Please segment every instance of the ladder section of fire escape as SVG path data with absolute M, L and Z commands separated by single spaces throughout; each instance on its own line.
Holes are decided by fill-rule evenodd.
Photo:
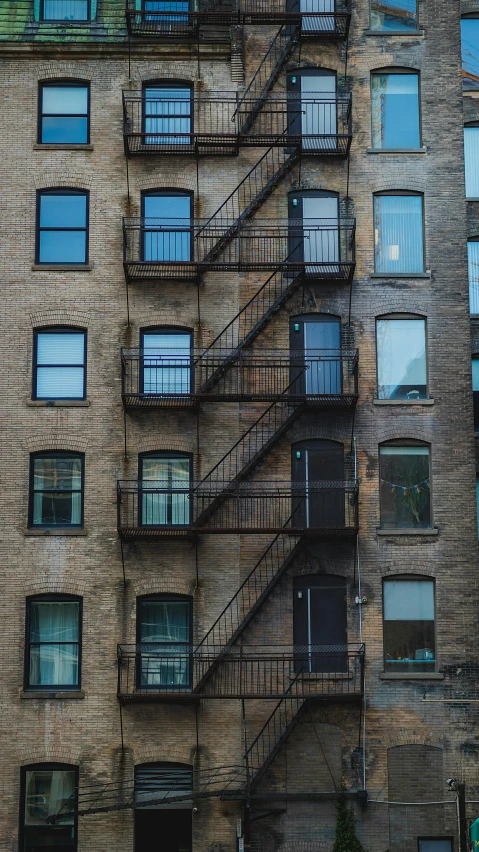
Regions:
M 245 135 L 251 128 L 269 93 L 299 41 L 300 31 L 300 26 L 287 25 L 283 24 L 278 31 L 265 54 L 252 79 L 246 89 L 238 105 L 236 112 L 238 116 L 238 129 L 240 134 Z
M 200 692 L 207 680 L 215 671 L 229 649 L 238 639 L 265 602 L 274 587 L 301 551 L 303 546 L 302 536 L 285 536 L 280 533 L 273 539 L 246 578 L 195 649 L 195 654 L 199 653 L 209 658 L 216 655 L 193 691 Z
M 295 148 L 293 152 L 270 147 L 217 210 L 197 233 L 196 240 L 199 236 L 204 237 L 206 231 L 217 232 L 221 235 L 203 258 L 202 263 L 209 264 L 215 260 L 238 233 L 243 223 L 256 213 L 276 187 L 297 162 L 300 156 L 300 148 Z

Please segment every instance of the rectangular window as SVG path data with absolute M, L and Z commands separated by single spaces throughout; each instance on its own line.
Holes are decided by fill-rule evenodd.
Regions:
M 190 261 L 192 254 L 191 212 L 192 208 L 192 195 L 180 195 L 156 194 L 143 196 L 143 211 L 144 219 L 142 247 L 144 261 L 161 261 L 165 262 Z
M 155 22 L 159 24 L 171 22 L 188 22 L 188 16 L 189 4 L 188 0 L 144 0 L 145 20 Z
M 370 25 L 372 30 L 398 32 L 417 30 L 417 5 L 416 0 L 371 0 L 371 18 Z
M 424 319 L 392 319 L 378 319 L 376 325 L 377 347 L 378 399 L 407 399 L 411 400 L 427 398 L 426 337 Z
M 86 338 L 85 332 L 63 329 L 51 329 L 35 332 L 34 349 L 34 366 L 33 399 L 55 399 L 59 400 L 78 399 L 85 399 Z
M 469 91 L 479 90 L 479 18 L 463 18 L 461 21 L 461 37 L 463 89 Z
M 42 6 L 41 19 L 44 21 L 87 21 L 90 17 L 90 5 L 89 0 L 42 0 Z
M 191 459 L 187 456 L 146 456 L 140 459 L 141 498 L 140 509 L 140 525 L 147 526 L 184 526 L 190 524 L 190 495 Z
M 22 788 L 23 810 L 21 822 L 21 852 L 44 852 L 48 849 L 60 852 L 70 852 L 77 849 L 77 820 L 74 810 L 74 802 L 78 781 L 78 772 L 76 768 L 52 764 L 40 764 L 22 769 Z
M 479 358 L 472 358 L 472 376 L 473 398 L 474 420 L 474 428 L 477 433 L 479 430 Z
M 45 144 L 85 144 L 89 142 L 89 86 L 79 84 L 66 84 L 62 85 L 42 84 L 40 88 L 40 103 L 39 142 Z
M 176 333 L 146 332 L 142 333 L 143 349 L 143 382 L 142 393 L 150 395 L 175 394 L 189 394 L 191 390 L 192 361 L 191 356 L 191 334 L 178 332 Z
M 138 641 L 141 647 L 140 687 L 186 687 L 190 685 L 189 647 L 190 643 L 191 601 L 170 599 L 159 600 L 147 599 L 138 601 Z
M 464 127 L 464 147 L 465 169 L 465 189 L 466 199 L 479 199 L 479 127 Z
M 80 600 L 55 599 L 43 599 L 28 601 L 27 629 L 26 689 L 74 689 L 80 686 Z
M 434 671 L 436 663 L 435 642 L 435 628 L 434 583 L 430 580 L 386 580 L 383 585 L 384 625 L 384 659 L 385 671 L 402 672 L 421 672 Z
M 420 147 L 419 102 L 419 78 L 417 74 L 386 74 L 373 74 L 371 79 L 372 87 L 372 143 L 374 149 L 416 149 Z
M 43 191 L 38 194 L 37 235 L 37 264 L 85 264 L 88 260 L 88 242 L 87 238 L 88 220 L 88 193 L 69 190 L 64 191 L 57 190 L 53 191 Z
M 379 195 L 374 197 L 374 222 L 375 268 L 376 272 L 387 274 L 411 274 L 424 272 L 423 221 L 423 201 L 422 196 L 409 195 Z
M 390 445 L 380 447 L 380 495 L 381 527 L 385 529 L 416 528 L 429 528 L 431 524 L 429 448 L 425 446 L 406 446 Z
M 471 314 L 479 315 L 479 240 L 468 240 L 468 271 L 469 293 L 469 308 Z
M 192 92 L 190 88 L 158 86 L 147 86 L 144 90 L 144 128 L 146 145 L 178 145 L 191 143 L 192 103 Z
M 44 454 L 32 456 L 31 478 L 30 485 L 30 527 L 81 527 L 83 523 L 83 457 L 79 455 L 65 454 Z

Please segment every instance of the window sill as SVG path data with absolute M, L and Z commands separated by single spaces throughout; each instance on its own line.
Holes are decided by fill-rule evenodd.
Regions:
M 368 154 L 427 154 L 427 148 L 423 147 L 419 148 L 382 148 L 384 149 L 368 148 L 366 149 Z
M 67 271 L 72 271 L 83 272 L 92 270 L 92 266 L 89 264 L 33 264 L 31 268 L 34 271 L 62 272 Z
M 400 37 L 424 37 L 424 31 L 420 30 L 410 31 L 396 31 L 392 30 L 386 31 L 366 30 L 363 35 L 372 36 L 385 37 L 389 36 Z
M 415 399 L 405 400 L 383 399 L 373 399 L 373 404 L 380 406 L 431 406 L 435 404 L 435 400 L 431 398 L 426 399 Z
M 28 399 L 26 402 L 27 406 L 32 407 L 89 407 L 92 403 L 88 400 L 34 400 Z
M 40 699 L 47 700 L 51 699 L 56 700 L 80 700 L 85 698 L 85 692 L 82 690 L 48 691 L 22 690 L 20 693 L 20 699 Z
M 431 271 L 429 270 L 422 273 L 379 273 L 375 272 L 370 274 L 370 278 L 377 279 L 431 279 Z
M 79 143 L 38 143 L 33 145 L 33 150 L 48 150 L 89 151 L 93 151 L 94 149 L 93 145 L 89 144 Z
M 479 201 L 479 197 L 467 197 L 465 198 L 466 202 L 477 202 Z
M 433 680 L 440 681 L 444 680 L 444 674 L 437 672 L 381 672 L 378 677 L 382 680 L 391 680 L 395 681 L 402 680 Z
M 24 535 L 27 536 L 84 536 L 88 535 L 88 530 L 84 528 L 80 529 L 74 528 L 69 529 L 69 528 L 58 529 L 54 528 L 39 528 L 37 529 L 33 528 L 24 530 Z
M 377 528 L 376 531 L 377 535 L 382 536 L 396 537 L 397 536 L 437 536 L 439 533 L 439 529 L 435 527 L 434 528 L 418 529 L 410 529 L 404 528 L 393 530 L 395 529 L 389 529 Z

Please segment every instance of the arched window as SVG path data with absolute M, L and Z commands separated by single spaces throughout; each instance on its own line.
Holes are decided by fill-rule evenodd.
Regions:
M 27 598 L 26 629 L 25 690 L 57 691 L 76 690 L 80 688 L 81 680 L 81 639 L 82 599 L 76 596 L 56 594 Z
M 434 671 L 436 666 L 434 580 L 427 578 L 406 576 L 386 578 L 383 583 L 383 614 L 384 670 L 394 672 L 421 672 Z
M 193 602 L 191 597 L 167 594 L 141 597 L 137 599 L 137 642 L 140 652 L 140 664 L 137 669 L 137 689 L 144 691 L 179 692 L 192 687 L 191 655 Z
M 174 151 L 192 143 L 193 121 L 193 88 L 192 84 L 176 81 L 144 82 L 143 87 L 143 125 L 144 143 L 148 146 L 157 146 L 162 150 Z
M 371 30 L 382 31 L 392 34 L 416 31 L 418 26 L 417 15 L 417 0 L 371 0 L 371 11 L 370 22 Z
M 294 593 L 293 616 L 296 671 L 317 672 L 341 672 L 347 670 L 347 628 L 346 581 L 344 577 L 325 575 L 303 575 L 294 578 Z
M 391 150 L 395 149 L 408 150 L 416 150 L 420 148 L 419 73 L 406 69 L 392 68 L 376 71 L 371 74 L 372 132 L 372 149 Z
M 90 85 L 86 82 L 73 80 L 55 81 L 39 83 L 39 111 L 38 142 L 42 144 L 88 144 L 90 140 L 89 118 L 90 110 Z
M 193 336 L 191 330 L 161 327 L 156 329 L 145 329 L 141 331 L 142 368 L 140 376 L 140 393 L 145 395 L 166 396 L 174 396 L 190 394 L 193 389 L 193 365 L 192 348 Z
M 192 798 L 193 780 L 192 766 L 188 764 L 163 762 L 143 764 L 135 767 L 135 852 L 150 852 L 152 838 L 174 838 L 174 848 L 183 852 L 192 852 L 192 814 L 193 802 Z
M 430 468 L 430 450 L 429 445 L 415 440 L 401 439 L 382 444 L 379 448 L 381 529 L 410 529 L 431 527 L 431 491 Z
M 74 852 L 77 848 L 77 819 L 75 803 L 78 784 L 78 766 L 59 763 L 39 763 L 22 767 L 21 773 L 20 834 L 19 848 L 21 852 L 37 852 L 44 849 L 56 849 Z
M 142 196 L 142 206 L 143 228 L 141 249 L 142 253 L 141 260 L 146 261 L 174 262 L 179 261 L 190 261 L 193 256 L 191 221 L 193 214 L 193 192 L 164 189 L 146 192 Z
M 344 450 L 343 444 L 328 440 L 319 439 L 298 442 L 292 445 L 293 514 L 293 526 L 307 528 L 341 528 L 345 526 Z
M 463 89 L 466 91 L 474 91 L 479 89 L 479 16 L 475 15 L 466 16 L 461 19 L 461 36 Z
M 53 400 L 86 399 L 86 356 L 87 336 L 86 331 L 80 329 L 59 326 L 34 330 L 33 365 L 33 378 L 32 399 L 37 400 Z
M 428 398 L 427 380 L 426 337 L 426 320 L 422 317 L 405 314 L 390 314 L 392 315 L 376 318 L 377 371 L 378 399 L 407 400 L 411 401 Z
M 88 260 L 88 220 L 89 192 L 64 188 L 43 190 L 37 192 L 37 217 L 36 260 L 37 264 L 86 264 Z
M 375 272 L 383 274 L 420 274 L 424 272 L 423 204 L 423 194 L 407 191 L 390 191 L 374 195 L 374 234 L 375 256 Z
M 190 485 L 192 477 L 192 458 L 190 454 L 171 452 L 156 452 L 139 455 L 139 475 L 141 494 L 141 498 L 139 502 L 139 526 L 182 527 L 189 525 L 191 521 Z
M 84 460 L 84 455 L 79 453 L 46 451 L 32 454 L 30 460 L 30 481 L 29 526 L 58 528 L 83 527 Z

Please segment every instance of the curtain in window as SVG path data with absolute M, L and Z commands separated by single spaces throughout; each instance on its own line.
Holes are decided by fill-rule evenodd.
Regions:
M 30 606 L 30 659 L 29 686 L 40 685 L 55 686 L 53 685 L 74 686 L 79 682 L 78 658 L 79 652 L 79 603 L 75 601 L 47 601 L 43 602 L 32 602 Z
M 423 238 L 423 218 L 422 197 L 418 196 L 396 195 L 375 196 L 374 203 L 375 254 L 376 271 L 382 273 L 422 273 L 424 269 Z
M 189 523 L 189 508 L 190 462 L 189 458 L 143 458 L 142 469 L 142 525 L 184 525 Z
M 464 130 L 464 146 L 465 168 L 465 190 L 466 198 L 479 198 L 479 127 L 466 127 Z
M 469 305 L 471 314 L 479 314 L 479 241 L 471 240 L 468 243 L 468 269 L 469 291 Z
M 45 458 L 41 457 L 34 460 L 33 524 L 38 525 L 81 525 L 82 475 L 82 463 L 80 458 Z
M 72 800 L 75 792 L 75 770 L 61 770 L 38 769 L 26 771 L 25 806 L 25 826 L 31 826 L 38 825 L 42 826 L 47 824 L 47 818 L 61 814 L 59 822 L 62 825 L 73 825 L 74 821 Z
M 84 398 L 84 358 L 85 338 L 83 333 L 66 333 L 42 332 L 37 335 L 37 379 L 36 396 L 41 399 L 46 398 L 54 399 L 69 398 Z
M 380 450 L 380 487 L 381 527 L 386 528 L 428 528 L 431 524 L 430 497 L 429 448 L 422 446 L 382 446 Z
M 421 399 L 427 397 L 426 360 L 425 321 L 418 319 L 385 319 L 377 321 L 378 398 L 383 399 Z
M 141 620 L 140 631 L 141 643 L 149 645 L 142 653 L 141 678 L 141 686 L 150 686 L 187 685 L 189 681 L 189 665 L 188 648 L 190 640 L 190 607 L 188 601 L 146 601 L 141 604 L 140 616 Z

